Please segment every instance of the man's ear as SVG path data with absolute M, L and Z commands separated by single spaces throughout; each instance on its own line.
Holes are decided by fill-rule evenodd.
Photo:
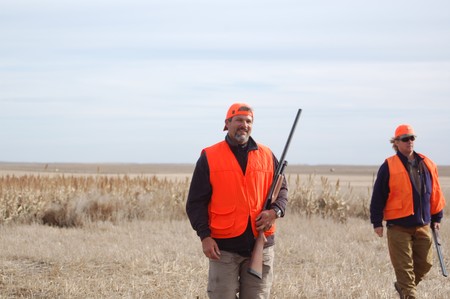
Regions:
M 228 130 L 228 125 L 229 121 L 227 118 L 224 122 L 224 130 L 223 128 L 224 131 Z

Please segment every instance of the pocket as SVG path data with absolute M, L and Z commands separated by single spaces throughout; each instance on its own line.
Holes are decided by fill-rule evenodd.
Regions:
M 210 225 L 212 230 L 217 237 L 222 236 L 226 236 L 230 233 L 230 229 L 235 225 L 235 208 L 226 210 L 222 208 L 219 211 L 215 210 L 216 211 L 211 210 L 210 215 Z
M 403 203 L 400 197 L 398 192 L 391 192 L 390 197 L 387 201 L 385 208 L 386 211 L 393 210 L 397 210 L 402 209 L 403 205 Z

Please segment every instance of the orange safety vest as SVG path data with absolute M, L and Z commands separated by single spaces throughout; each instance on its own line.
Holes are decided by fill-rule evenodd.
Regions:
M 253 150 L 248 153 L 248 161 L 245 175 L 226 141 L 225 140 L 203 150 L 206 154 L 210 172 L 210 181 L 212 188 L 212 196 L 209 205 L 209 222 L 212 238 L 232 238 L 241 235 L 245 230 L 248 224 L 248 218 L 250 217 L 253 232 L 255 236 L 258 234 L 256 228 L 256 218 L 263 209 L 264 202 L 273 180 L 274 172 L 273 156 L 270 149 L 258 143 L 258 150 Z M 270 230 L 266 231 L 264 235 L 272 235 L 275 231 L 274 225 Z
M 413 195 L 412 186 L 408 172 L 401 160 L 396 154 L 386 159 L 388 164 L 390 176 L 389 183 L 390 192 L 386 204 L 384 211 L 384 220 L 391 220 L 406 217 L 414 214 Z M 445 199 L 439 184 L 437 167 L 433 161 L 421 154 L 418 155 L 422 158 L 431 175 L 432 181 L 432 187 L 430 199 L 430 213 L 433 215 L 441 211 L 445 205 Z

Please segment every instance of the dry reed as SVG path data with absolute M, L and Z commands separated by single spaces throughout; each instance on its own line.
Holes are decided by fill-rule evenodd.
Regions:
M 190 182 L 188 178 L 171 180 L 154 176 L 141 175 L 137 176 L 120 175 L 116 176 L 98 175 L 75 176 L 55 175 L 19 175 L 0 176 L 0 223 L 20 223 L 25 224 L 40 223 L 64 227 L 82 226 L 88 223 L 98 221 L 110 221 L 114 223 L 126 220 L 179 219 L 185 218 L 184 208 Z M 319 215 L 325 218 L 331 218 L 343 223 L 351 216 L 358 216 L 366 219 L 368 215 L 367 207 L 368 197 L 364 198 L 354 194 L 351 187 L 347 186 L 345 193 L 341 190 L 339 179 L 333 186 L 325 176 L 318 178 L 312 174 L 303 182 L 298 174 L 296 177 L 288 177 L 290 193 L 289 209 L 294 212 L 303 213 L 308 216 Z
M 184 215 L 184 204 L 189 183 L 188 179 L 174 181 L 154 176 L 108 176 L 104 175 L 72 176 L 59 175 L 55 176 L 35 175 L 8 175 L 0 177 L 0 223 L 41 223 L 63 227 L 82 226 L 87 223 L 98 221 L 109 221 L 116 223 L 125 220 L 149 220 L 164 217 L 164 219 L 181 219 Z

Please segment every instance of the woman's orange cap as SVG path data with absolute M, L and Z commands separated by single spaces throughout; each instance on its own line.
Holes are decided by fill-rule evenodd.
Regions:
M 412 126 L 407 124 L 402 124 L 398 126 L 395 131 L 395 137 L 396 139 L 400 137 L 400 136 L 404 137 L 411 136 L 415 136 L 415 134 L 414 130 Z M 402 136 L 405 135 L 407 136 Z

